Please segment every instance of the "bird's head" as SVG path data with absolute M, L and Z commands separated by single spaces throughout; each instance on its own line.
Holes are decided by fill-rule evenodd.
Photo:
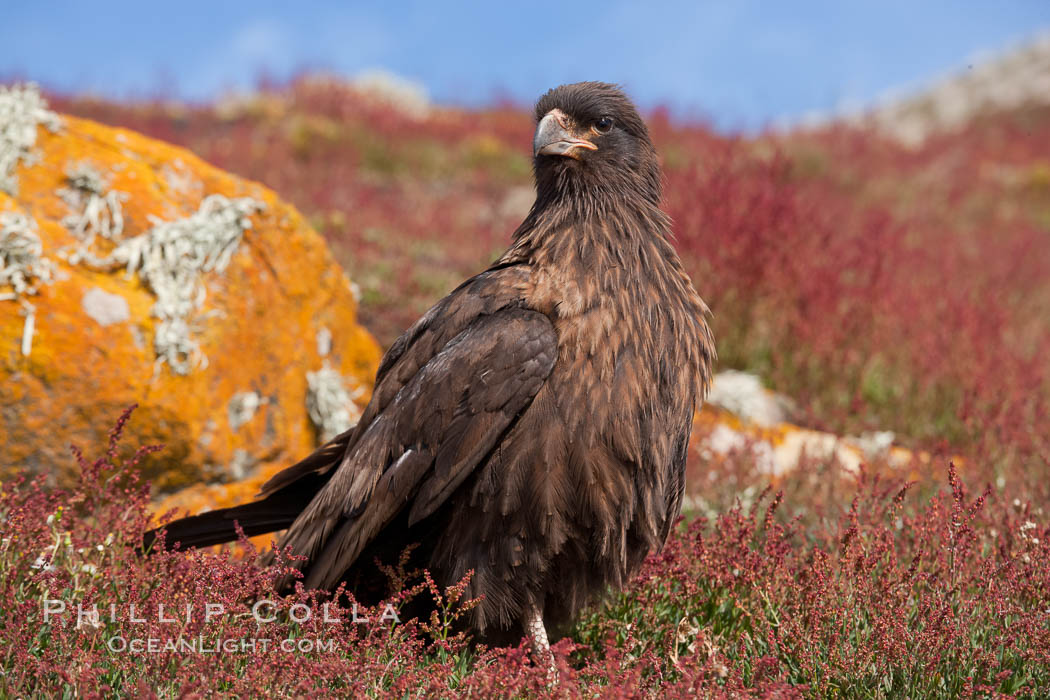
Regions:
M 597 82 L 583 82 L 558 86 L 542 96 L 536 106 L 537 127 L 534 138 L 534 166 L 539 193 L 554 196 L 579 193 L 640 194 L 655 204 L 659 203 L 661 186 L 659 162 L 646 126 L 630 99 L 615 85 Z

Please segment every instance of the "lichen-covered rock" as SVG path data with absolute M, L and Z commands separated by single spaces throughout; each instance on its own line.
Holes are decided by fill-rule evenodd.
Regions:
M 797 470 L 803 459 L 832 463 L 849 473 L 857 473 L 863 464 L 882 464 L 898 470 L 905 470 L 916 465 L 929 466 L 931 454 L 921 451 L 913 451 L 894 445 L 894 435 L 890 432 L 877 432 L 856 436 L 843 436 L 802 427 L 788 422 L 795 402 L 765 388 L 757 376 L 729 369 L 716 375 L 706 402 L 694 417 L 694 444 L 705 463 L 717 462 L 739 452 L 746 454 L 753 461 L 759 472 L 774 478 L 781 478 Z
M 18 125 L 18 158 L 8 158 L 7 192 L 0 192 L 0 414 L 0 478 L 17 473 L 45 473 L 58 484 L 72 477 L 68 446 L 104 444 L 105 430 L 128 404 L 140 404 L 129 427 L 135 441 L 167 445 L 146 467 L 160 495 L 187 488 L 167 504 L 197 509 L 241 500 L 276 470 L 309 453 L 322 433 L 350 424 L 367 399 L 380 354 L 375 341 L 356 321 L 357 305 L 349 281 L 321 239 L 296 210 L 265 187 L 222 172 L 184 150 L 126 131 L 70 117 L 56 117 L 34 101 L 31 109 L 11 112 L 39 119 L 34 142 L 25 136 L 25 118 Z

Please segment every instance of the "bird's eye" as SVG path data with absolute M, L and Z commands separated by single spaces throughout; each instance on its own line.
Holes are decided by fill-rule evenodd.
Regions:
M 610 132 L 614 123 L 612 118 L 608 116 L 603 116 L 596 121 L 594 125 L 594 130 L 601 134 L 605 134 Z

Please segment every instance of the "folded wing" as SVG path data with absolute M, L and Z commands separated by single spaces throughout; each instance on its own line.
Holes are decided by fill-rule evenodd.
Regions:
M 290 527 L 280 545 L 306 558 L 306 587 L 334 588 L 363 549 L 406 507 L 412 525 L 436 511 L 497 446 L 545 382 L 557 358 L 557 338 L 549 318 L 538 312 L 520 308 L 505 308 L 494 313 L 477 316 L 412 374 L 357 433 L 354 443 L 330 478 Z

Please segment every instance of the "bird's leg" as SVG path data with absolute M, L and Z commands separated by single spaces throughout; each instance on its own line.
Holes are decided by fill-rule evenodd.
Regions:
M 538 665 L 546 666 L 549 677 L 556 678 L 556 671 L 554 660 L 546 630 L 543 621 L 541 609 L 535 602 L 530 601 L 526 606 L 524 613 L 523 626 L 527 634 L 532 638 L 532 650 L 535 661 Z

